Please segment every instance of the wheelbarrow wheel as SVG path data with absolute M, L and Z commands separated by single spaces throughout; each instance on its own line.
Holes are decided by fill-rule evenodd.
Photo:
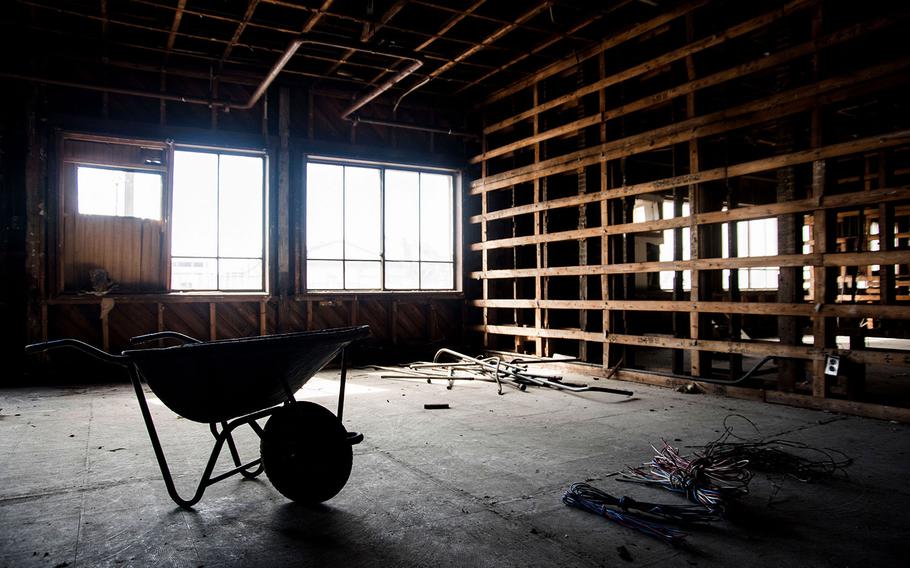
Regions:
M 346 484 L 352 468 L 352 450 L 346 429 L 333 413 L 320 405 L 308 402 L 295 402 L 280 409 L 271 416 L 266 424 L 261 442 L 261 456 L 267 477 L 277 490 L 291 500 L 306 504 L 317 504 L 334 497 Z

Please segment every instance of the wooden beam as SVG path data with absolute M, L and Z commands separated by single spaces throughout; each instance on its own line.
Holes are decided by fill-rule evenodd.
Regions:
M 685 3 L 642 23 L 636 24 L 617 34 L 613 34 L 607 39 L 573 56 L 554 63 L 535 73 L 529 77 L 516 82 L 509 86 L 492 93 L 481 105 L 488 105 L 531 86 L 547 78 L 562 72 L 602 52 L 660 27 L 706 4 L 708 0 L 693 0 Z
M 277 219 L 277 249 L 278 253 L 277 264 L 278 269 L 277 282 L 278 308 L 279 312 L 278 331 L 290 331 L 289 324 L 289 307 L 288 296 L 293 293 L 291 289 L 289 215 L 290 203 L 290 154 L 289 149 L 290 127 L 290 90 L 286 87 L 280 87 L 279 94 L 278 125 L 279 135 L 278 172 Z
M 41 306 L 46 297 L 46 244 L 47 228 L 45 211 L 47 210 L 46 177 L 46 148 L 43 133 L 43 122 L 38 114 L 37 101 L 42 99 L 43 88 L 37 86 L 29 90 L 29 97 L 24 109 L 25 113 L 25 135 L 26 151 L 24 168 L 25 234 L 25 284 L 27 301 L 26 310 L 26 338 L 28 342 L 38 341 L 42 337 Z M 56 231 L 60 236 L 62 232 L 62 222 Z M 60 277 L 62 282 L 62 269 Z
M 165 61 L 167 61 L 167 57 L 173 49 L 184 11 L 185 10 L 186 0 L 178 0 L 175 9 L 174 16 L 166 44 Z
M 641 262 L 601 265 L 573 266 L 542 268 L 539 272 L 534 269 L 512 269 L 471 272 L 471 278 L 477 279 L 512 278 L 533 277 L 537 272 L 546 277 L 613 274 L 628 274 L 642 272 L 698 270 L 718 270 L 738 268 L 818 266 L 834 267 L 847 266 L 864 266 L 874 264 L 910 264 L 910 249 L 884 252 L 835 253 L 817 254 L 819 253 L 735 258 L 708 258 L 677 261 Z
M 856 154 L 873 150 L 880 150 L 910 144 L 910 131 L 900 131 L 859 139 L 809 150 L 799 151 L 763 159 L 731 165 L 723 167 L 631 185 L 581 196 L 572 196 L 529 205 L 510 208 L 473 216 L 469 220 L 473 223 L 479 223 L 482 219 L 493 220 L 550 209 L 575 206 L 584 203 L 664 191 L 677 187 L 769 171 L 782 167 Z M 477 190 L 474 195 L 483 193 Z
M 329 10 L 335 0 L 324 0 L 324 1 L 320 8 L 312 13 L 302 28 L 301 33 L 305 34 L 310 32 L 321 19 L 325 13 Z
M 714 112 L 624 138 L 566 154 L 528 166 L 524 166 L 473 181 L 472 189 L 482 188 L 488 191 L 530 181 L 536 178 L 566 172 L 604 160 L 630 156 L 637 153 L 648 152 L 676 143 L 766 122 L 811 109 L 817 104 L 829 104 L 872 92 L 907 81 L 906 77 L 896 76 L 892 84 L 880 79 L 910 67 L 910 58 L 903 58 L 896 61 L 866 68 L 858 72 L 803 86 L 733 108 Z
M 780 203 L 740 207 L 724 211 L 716 211 L 680 217 L 581 229 L 493 240 L 470 245 L 470 250 L 474 251 L 498 249 L 547 242 L 554 242 L 583 239 L 601 236 L 660 231 L 697 225 L 702 225 L 759 219 L 788 214 L 809 213 L 813 211 L 891 202 L 910 199 L 910 187 L 902 187 L 809 198 Z
M 611 120 L 638 111 L 668 102 L 674 98 L 774 67 L 803 56 L 812 54 L 818 49 L 834 46 L 871 34 L 905 19 L 909 13 L 903 12 L 892 18 L 881 18 L 857 24 L 830 34 L 815 42 L 811 41 L 791 47 L 777 53 L 723 70 L 701 78 L 691 79 L 684 83 L 608 110 L 601 109 L 598 114 L 578 120 L 564 126 L 539 133 L 527 138 L 498 147 L 483 154 L 483 158 L 489 158 L 530 145 L 535 142 L 559 136 L 575 127 L 582 128 L 601 121 Z M 629 78 L 624 76 L 616 81 L 615 75 L 582 87 L 572 92 L 534 106 L 530 109 L 485 127 L 484 134 L 489 134 L 530 118 L 538 114 L 578 100 L 587 95 Z M 474 164 L 479 158 L 479 154 L 470 161 Z M 646 72 L 652 69 L 641 69 Z
M 510 309 L 530 309 L 535 308 L 581 310 L 599 310 L 603 309 L 635 311 L 712 313 L 797 316 L 808 317 L 817 315 L 823 317 L 910 319 L 910 306 L 869 304 L 862 303 L 852 304 L 827 304 L 760 302 L 731 302 L 652 300 L 543 300 L 521 299 L 470 300 L 469 305 L 476 307 Z
M 524 23 L 528 21 L 547 8 L 551 4 L 551 0 L 545 0 L 517 17 L 513 22 L 504 25 L 486 37 L 479 43 L 469 48 L 451 60 L 427 74 L 420 84 L 420 86 L 437 77 L 514 30 Z
M 565 32 L 559 32 L 552 35 L 546 40 L 476 79 L 460 87 L 454 94 L 457 95 L 477 85 L 482 84 L 487 80 L 505 71 L 515 65 L 534 55 L 542 52 L 556 43 L 600 20 L 608 14 L 628 4 L 631 0 L 622 0 L 606 10 L 591 17 L 587 17 Z
M 218 72 L 219 76 L 222 69 L 223 69 L 224 63 L 228 60 L 235 45 L 239 42 L 240 38 L 247 27 L 260 1 L 261 0 L 249 0 L 247 6 L 245 13 L 240 22 L 237 26 L 231 39 L 226 46 L 218 63 Z

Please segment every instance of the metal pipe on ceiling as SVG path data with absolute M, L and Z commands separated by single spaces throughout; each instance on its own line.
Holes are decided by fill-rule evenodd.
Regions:
M 476 139 L 480 137 L 472 133 L 436 127 L 431 127 L 408 123 L 378 119 L 366 118 L 358 116 L 345 118 L 355 125 L 359 123 L 424 132 L 439 134 L 472 139 Z
M 352 114 L 405 78 L 409 76 L 423 65 L 422 61 L 414 59 L 410 65 L 389 79 L 358 99 L 340 115 L 342 119 L 346 119 Z
M 111 87 L 78 82 L 31 76 L 4 72 L 0 72 L 0 76 L 5 78 L 107 93 L 202 105 L 223 110 L 227 113 L 231 110 L 250 110 L 256 105 L 269 87 L 303 44 L 348 50 L 352 49 L 376 55 L 412 61 L 411 65 L 391 79 L 356 101 L 343 118 L 371 101 L 402 79 L 423 65 L 422 61 L 412 57 L 373 50 L 359 47 L 306 39 L 296 39 L 291 42 L 248 99 L 244 102 L 238 102 L 168 94 L 159 92 Z
M 343 49 L 353 49 L 371 54 L 409 60 L 413 63 L 381 85 L 359 98 L 342 114 L 341 118 L 355 123 L 359 123 L 470 138 L 476 138 L 475 134 L 400 122 L 349 116 L 424 65 L 421 60 L 407 56 L 382 52 L 354 46 L 349 46 L 313 40 L 297 39 L 290 43 L 247 101 L 241 103 L 197 97 L 184 96 L 158 92 L 103 86 L 79 82 L 0 72 L 0 77 L 17 80 L 105 93 L 208 106 L 212 108 L 219 108 L 227 112 L 231 110 L 249 110 L 255 106 L 270 86 L 302 45 L 307 44 Z

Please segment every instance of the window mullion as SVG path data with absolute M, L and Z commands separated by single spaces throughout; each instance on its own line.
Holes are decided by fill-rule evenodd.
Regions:
M 220 173 L 221 153 L 216 154 L 217 159 L 216 164 L 216 216 L 215 220 L 216 230 L 216 254 L 215 263 L 216 289 L 221 291 L 220 278 L 220 223 L 221 211 L 220 202 L 221 182 Z
M 418 232 L 417 236 L 418 252 L 418 290 L 423 290 L 422 279 L 422 210 L 422 206 L 421 202 L 422 196 L 422 191 L 423 173 L 418 173 L 418 187 L 417 196 L 418 210 L 417 214 L 418 218 Z
M 342 289 L 347 291 L 346 272 L 346 204 L 347 166 L 343 166 L 342 185 L 342 268 Z
M 386 291 L 385 270 L 385 188 L 385 168 L 380 168 L 380 244 L 380 290 Z

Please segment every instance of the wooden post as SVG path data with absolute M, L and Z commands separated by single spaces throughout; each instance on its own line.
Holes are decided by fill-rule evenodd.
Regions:
M 836 349 L 833 327 L 825 316 L 821 314 L 821 310 L 828 302 L 835 285 L 833 270 L 820 266 L 814 266 L 812 270 L 812 293 L 817 315 L 812 318 L 813 334 L 813 346 L 820 350 Z M 825 254 L 833 250 L 834 241 L 830 239 L 833 232 L 829 228 L 828 222 L 829 212 L 823 209 L 816 209 L 812 215 L 812 252 L 816 254 Z M 827 396 L 828 390 L 825 360 L 820 358 L 812 363 L 812 393 L 814 397 L 823 398 Z M 812 197 L 821 200 L 825 193 L 826 163 L 824 159 L 812 162 Z M 821 147 L 823 143 L 821 113 L 817 106 L 811 113 L 811 147 L 816 148 Z M 813 39 L 817 38 L 821 28 L 821 6 L 819 6 L 813 19 L 812 26 Z M 815 53 L 812 59 L 812 71 L 814 81 L 819 79 L 819 55 Z
M 482 217 L 481 226 L 481 243 L 485 243 L 488 239 L 488 223 L 485 216 L 488 212 L 488 196 L 485 191 L 481 196 L 481 213 Z M 481 269 L 484 273 L 489 270 L 488 257 L 488 252 L 485 247 L 481 252 Z M 482 299 L 486 300 L 489 299 L 489 279 L 483 278 L 481 283 L 482 291 Z M 482 322 L 485 327 L 490 324 L 489 315 L 489 311 L 485 306 L 482 310 Z M 484 330 L 482 340 L 482 346 L 485 350 L 490 347 L 489 340 L 489 334 Z M 481 179 L 485 178 L 487 174 L 487 162 L 485 160 L 481 162 Z M 482 136 L 482 150 L 485 152 L 487 148 L 487 136 Z M 397 323 L 397 303 L 393 309 L 396 315 L 396 325 Z M 485 116 L 483 121 L 485 124 Z
M 576 170 L 578 195 L 582 196 L 587 193 L 586 167 L 581 167 Z M 587 245 L 587 239 L 578 239 L 578 266 L 584 266 L 588 264 Z M 587 229 L 587 209 L 585 204 L 580 204 L 577 209 L 578 218 L 577 229 L 582 230 Z M 588 298 L 588 286 L 587 276 L 580 276 L 578 280 L 579 293 L 578 300 L 585 302 Z M 578 322 L 580 331 L 588 331 L 588 315 L 586 309 L 578 309 Z M 581 361 L 588 361 L 587 341 L 581 340 L 578 344 L 578 356 Z M 585 130 L 580 128 L 576 136 L 576 146 L 580 151 L 586 147 Z M 584 84 L 584 64 L 579 64 L 577 68 L 576 79 L 579 88 Z M 576 109 L 578 118 L 583 118 L 585 114 L 585 105 L 579 100 Z
M 211 341 L 215 341 L 218 337 L 217 330 L 217 314 L 216 305 L 213 301 L 208 304 L 209 308 L 209 337 Z
M 100 317 L 102 328 L 102 350 L 109 352 L 110 350 L 110 333 L 109 314 L 115 305 L 115 301 L 113 298 L 105 297 L 100 301 Z
M 262 299 L 259 303 L 259 332 L 260 336 L 267 334 L 267 306 L 268 300 Z
M 47 211 L 45 197 L 45 151 L 41 124 L 38 116 L 37 101 L 42 98 L 43 87 L 35 87 L 30 90 L 26 110 L 26 141 L 27 145 L 25 169 L 25 194 L 26 228 L 25 242 L 26 258 L 25 264 L 27 299 L 26 324 L 26 340 L 30 343 L 42 337 L 41 306 L 45 298 L 45 242 L 46 228 L 44 211 Z
M 700 242 L 699 227 L 695 220 L 696 214 L 700 213 L 701 209 L 699 196 L 700 188 L 698 184 L 693 184 L 688 186 L 688 198 L 690 210 L 690 259 L 695 260 L 700 258 Z M 701 351 L 690 351 L 690 372 L 693 377 L 698 377 L 710 372 L 710 355 Z M 689 175 L 698 173 L 699 167 L 698 140 L 694 138 L 688 141 Z M 699 271 L 692 269 L 690 275 L 690 301 L 694 303 L 700 301 L 700 276 Z M 693 311 L 690 315 L 689 330 L 689 337 L 694 340 L 698 340 L 700 336 L 701 315 Z M 696 115 L 695 100 L 694 93 L 686 94 L 686 117 L 692 120 Z M 690 44 L 694 39 L 694 20 L 692 14 L 686 14 L 686 21 L 687 40 Z M 685 59 L 687 78 L 691 82 L 696 76 L 694 61 L 690 54 Z
M 606 304 L 611 298 L 608 274 L 602 274 L 600 278 L 601 290 L 601 297 L 605 304 L 601 315 L 604 341 L 602 345 L 602 367 L 607 370 L 616 365 L 610 357 L 611 344 L 605 340 L 611 332 L 611 313 Z M 608 188 L 608 169 L 606 160 L 600 160 L 599 165 L 599 187 L 601 192 L 606 192 Z M 610 249 L 609 245 L 610 237 L 603 233 L 601 240 L 600 263 L 604 265 L 610 264 Z M 606 228 L 610 223 L 608 200 L 602 197 L 599 201 L 601 227 Z M 598 93 L 598 110 L 601 116 L 606 109 L 606 92 L 603 88 Z M 598 56 L 598 77 L 602 80 L 605 74 L 605 56 L 602 50 Z M 602 145 L 607 141 L 607 131 L 605 121 L 601 121 L 599 128 L 599 140 Z
M 290 192 L 290 168 L 289 137 L 290 115 L 290 91 L 286 86 L 279 89 L 279 117 L 278 124 L 279 132 L 277 220 L 278 280 L 277 284 L 279 317 L 278 326 L 279 331 L 289 331 L 289 295 L 291 291 L 290 270 L 290 256 L 289 252 L 290 242 L 289 226 Z
M 534 279 L 535 301 L 543 300 L 542 279 L 540 272 L 542 265 L 542 246 L 540 242 L 535 242 L 535 264 L 536 268 Z M 533 213 L 533 224 L 534 236 L 539 237 L 542 232 L 542 213 L 536 209 Z M 533 179 L 533 203 L 538 204 L 542 202 L 541 189 L 541 179 Z M 535 302 L 534 315 L 535 329 L 541 329 L 543 325 L 542 312 L 539 303 Z M 540 357 L 544 355 L 544 339 L 538 335 L 534 339 L 536 356 Z M 533 102 L 535 108 L 539 103 L 539 84 L 535 83 L 532 88 Z M 534 135 L 540 132 L 539 117 L 536 112 L 532 119 Z M 535 163 L 539 161 L 541 156 L 541 144 L 534 144 L 534 159 Z

